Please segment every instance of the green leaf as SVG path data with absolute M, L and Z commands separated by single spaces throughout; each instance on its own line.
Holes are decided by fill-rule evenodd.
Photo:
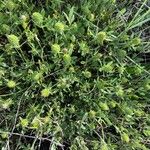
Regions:
M 68 15 L 64 12 L 63 13 L 65 16 L 70 26 L 72 24 L 75 18 L 74 13 L 74 6 L 72 7 L 71 8 Z

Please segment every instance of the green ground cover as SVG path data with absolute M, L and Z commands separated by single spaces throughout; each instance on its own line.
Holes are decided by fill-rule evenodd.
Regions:
M 0 2 L 0 149 L 5 150 L 68 150 L 150 150 L 150 39 L 150 8 L 148 0 L 48 0 L 4 0 Z

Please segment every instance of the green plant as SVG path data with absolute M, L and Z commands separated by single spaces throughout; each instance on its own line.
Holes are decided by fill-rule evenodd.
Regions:
M 148 37 L 149 21 L 150 11 L 148 4 L 148 0 L 138 1 L 131 0 L 127 1 L 122 0 L 118 1 L 112 0 L 74 0 L 70 1 L 66 0 L 27 1 L 23 0 L 5 0 L 0 2 L 0 114 L 0 149 L 42 149 L 42 144 L 45 149 L 98 150 L 149 150 L 150 122 L 149 103 L 150 95 L 150 71 L 149 60 L 146 60 L 149 54 L 150 43 Z

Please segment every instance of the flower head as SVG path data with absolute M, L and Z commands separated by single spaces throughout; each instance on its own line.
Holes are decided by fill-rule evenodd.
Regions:
M 32 14 L 32 18 L 35 24 L 37 25 L 41 25 L 43 22 L 43 17 L 39 12 L 35 12 Z
M 60 53 L 60 45 L 59 45 L 55 43 L 55 44 L 52 45 L 51 48 L 53 54 L 57 54 Z
M 10 88 L 14 88 L 16 85 L 15 81 L 11 80 L 10 79 L 7 83 L 7 86 Z
M 68 54 L 64 54 L 63 59 L 66 64 L 70 64 L 71 62 L 71 56 Z
M 55 25 L 55 27 L 56 31 L 60 32 L 64 31 L 65 25 L 63 23 L 59 22 L 58 21 Z
M 107 104 L 108 103 L 104 103 L 102 101 L 99 105 L 102 110 L 107 111 L 109 110 L 109 108 Z
M 9 42 L 13 48 L 18 48 L 19 46 L 19 38 L 16 36 L 12 34 L 7 36 Z
M 103 43 L 106 39 L 107 35 L 105 34 L 107 33 L 102 31 L 98 33 L 97 36 L 97 42 L 102 45 L 103 45 Z
M 51 89 L 50 88 L 46 88 L 41 91 L 41 96 L 44 97 L 48 97 L 51 93 Z

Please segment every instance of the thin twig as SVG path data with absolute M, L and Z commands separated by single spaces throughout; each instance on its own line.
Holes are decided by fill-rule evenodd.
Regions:
M 19 115 L 20 105 L 21 107 L 21 102 L 23 98 L 24 94 L 25 95 L 25 91 L 23 95 L 22 93 L 22 95 L 18 104 L 17 111 L 15 117 L 15 119 L 13 127 L 10 134 L 9 135 L 8 140 L 6 144 L 6 149 L 9 145 L 9 140 L 13 134 L 14 131 L 16 127 L 18 115 Z M 26 91 L 30 89 L 33 85 L 33 84 L 26 90 Z
M 12 135 L 20 136 L 21 137 L 33 139 L 37 139 L 41 141 L 45 141 L 52 142 L 58 146 L 63 147 L 64 147 L 64 145 L 56 142 L 53 140 L 47 138 L 43 138 L 41 137 L 28 135 L 17 133 L 9 133 Z

